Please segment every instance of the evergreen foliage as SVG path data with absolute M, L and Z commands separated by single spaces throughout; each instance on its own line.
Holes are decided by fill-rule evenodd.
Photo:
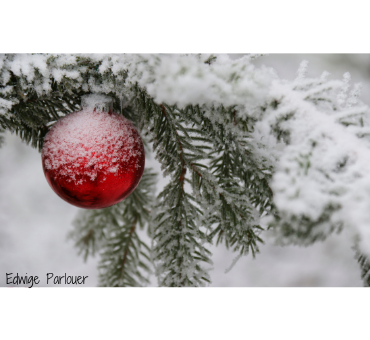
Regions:
M 141 132 L 148 152 L 151 143 L 157 160 L 161 163 L 163 175 L 170 177 L 169 183 L 154 200 L 155 175 L 147 169 L 137 189 L 124 201 L 110 208 L 80 212 L 74 223 L 75 229 L 70 235 L 84 259 L 100 253 L 100 286 L 139 286 L 148 283 L 147 276 L 153 267 L 160 286 L 202 286 L 210 282 L 211 253 L 207 247 L 209 243 L 223 244 L 241 256 L 251 253 L 255 256 L 263 239 L 263 233 L 269 233 L 281 244 L 309 245 L 345 228 L 350 228 L 354 239 L 358 239 L 358 259 L 363 271 L 363 278 L 367 283 L 369 267 L 367 259 L 370 253 L 368 194 L 370 190 L 369 109 L 357 99 L 362 87 L 357 84 L 351 88 L 349 74 L 345 74 L 342 81 L 328 79 L 327 73 L 316 79 L 306 79 L 307 63 L 302 63 L 294 81 L 281 81 L 272 70 L 264 67 L 257 68 L 252 64 L 257 55 L 250 55 L 233 62 L 224 55 L 2 55 L 0 59 L 0 127 L 16 133 L 26 142 L 41 150 L 43 138 L 51 126 L 61 117 L 80 108 L 81 96 L 91 93 L 101 93 L 113 97 L 115 110 L 134 122 Z M 138 228 L 145 228 L 153 242 L 151 248 L 139 238 Z
M 199 223 L 201 212 L 195 204 L 195 200 L 185 189 L 187 167 L 206 156 L 205 150 L 207 146 L 191 144 L 190 131 L 187 127 L 182 125 L 183 121 L 180 111 L 173 107 L 156 104 L 142 92 L 138 91 L 136 105 L 145 118 L 146 126 L 153 136 L 153 148 L 157 153 L 157 158 L 163 166 L 165 173 L 171 175 L 171 181 L 158 196 L 157 215 L 155 219 L 153 239 L 156 243 L 154 250 L 154 259 L 159 262 L 156 267 L 160 285 L 173 286 L 196 286 L 202 284 L 202 280 L 209 282 L 209 276 L 198 262 L 212 262 L 209 258 L 210 252 L 202 245 L 206 240 L 206 234 L 201 231 Z

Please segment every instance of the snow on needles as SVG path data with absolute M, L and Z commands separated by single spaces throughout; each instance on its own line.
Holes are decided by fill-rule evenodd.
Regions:
M 135 128 L 131 122 L 118 114 L 112 113 L 111 114 L 84 109 L 84 110 L 70 114 L 62 118 L 54 125 L 46 136 L 42 153 L 45 160 L 45 164 L 46 168 L 56 170 L 56 174 L 67 177 L 67 181 L 73 180 L 76 184 L 80 184 L 88 179 L 92 181 L 96 179 L 98 174 L 118 173 L 121 164 L 127 164 L 133 158 L 138 158 L 140 150 L 140 140 L 136 137 Z M 79 175 L 77 179 L 75 173 Z
M 78 60 L 89 60 L 100 63 L 99 71 L 101 75 L 112 74 L 119 78 L 124 74 L 126 79 L 126 87 L 137 83 L 146 90 L 158 103 L 177 104 L 180 108 L 190 104 L 222 105 L 226 106 L 235 105 L 253 105 L 264 100 L 270 83 L 275 76 L 274 72 L 267 68 L 256 68 L 248 56 L 235 60 L 230 59 L 228 55 L 219 55 L 215 61 L 210 64 L 205 63 L 207 56 L 197 55 L 151 55 L 129 54 L 113 55 L 105 54 L 55 55 L 35 55 L 22 54 L 18 55 L 11 55 L 4 59 L 0 65 L 0 77 L 4 86 L 9 79 L 9 71 L 24 79 L 24 87 L 27 88 L 27 84 L 34 86 L 39 96 L 51 90 L 51 78 L 60 81 L 67 79 L 72 83 L 68 85 L 97 93 L 108 93 L 112 91 L 121 94 L 125 91 L 124 87 L 117 88 L 117 81 L 114 87 L 109 79 L 99 82 L 92 76 L 87 81 L 80 76 L 88 71 L 88 67 Z
M 307 93 L 316 93 L 311 89 L 318 86 L 325 89 L 325 84 L 313 79 L 305 81 L 305 85 L 297 91 L 297 83 L 284 85 L 276 81 L 271 88 L 270 95 L 279 101 L 278 108 L 269 111 L 265 118 L 272 128 L 277 121 L 283 122 L 279 126 L 289 134 L 289 141 L 283 152 L 277 165 L 271 186 L 274 193 L 274 200 L 282 219 L 298 232 L 306 233 L 305 226 L 301 221 L 302 218 L 308 219 L 317 224 L 311 232 L 311 237 L 326 236 L 337 227 L 350 227 L 354 235 L 360 235 L 360 245 L 363 251 L 370 254 L 370 152 L 369 141 L 363 137 L 369 134 L 369 126 L 364 126 L 369 116 L 369 109 L 362 104 L 354 108 L 353 94 L 346 101 L 349 88 L 349 74 L 345 74 L 343 83 L 331 83 L 325 90 L 317 91 L 315 96 L 323 97 L 331 105 L 325 106 L 315 105 L 316 101 Z M 284 240 L 280 235 L 276 235 L 283 242 L 309 244 L 311 240 L 288 237 Z M 360 86 L 356 84 L 352 93 L 358 93 Z M 270 215 L 266 221 L 274 220 Z
M 273 74 L 271 70 L 263 68 L 256 69 L 248 56 L 237 60 L 232 60 L 226 55 L 219 55 L 216 60 L 209 65 L 205 61 L 205 57 L 197 55 L 158 55 L 154 56 L 146 55 L 133 55 L 124 60 L 128 65 L 128 76 L 127 80 L 133 84 L 137 82 L 140 86 L 145 87 L 148 93 L 159 103 L 164 102 L 171 105 L 175 104 L 181 107 L 191 104 L 211 104 L 228 106 L 233 105 L 246 105 L 248 101 L 255 102 L 264 98 Z
M 134 94 L 132 88 L 137 85 L 143 89 L 158 103 L 175 104 L 180 108 L 190 105 L 201 105 L 209 111 L 214 107 L 235 107 L 241 119 L 252 118 L 255 132 L 248 134 L 254 147 L 253 154 L 266 162 L 275 169 L 272 179 L 273 199 L 278 211 L 281 225 L 286 222 L 294 230 L 302 232 L 302 219 L 310 220 L 314 226 L 311 232 L 312 237 L 319 235 L 327 236 L 335 226 L 350 227 L 354 234 L 360 236 L 362 250 L 370 255 L 370 140 L 370 115 L 368 107 L 358 101 L 361 85 L 357 83 L 351 91 L 350 76 L 347 72 L 342 80 L 328 80 L 328 73 L 324 72 L 322 76 L 314 79 L 306 79 L 307 62 L 302 63 L 295 81 L 281 81 L 272 69 L 264 67 L 255 67 L 251 55 L 233 61 L 226 55 L 216 55 L 216 60 L 207 62 L 209 55 L 190 55 L 94 54 L 90 55 L 0 55 L 0 85 L 8 87 L 11 73 L 21 77 L 21 89 L 35 88 L 38 95 L 49 92 L 52 78 L 61 82 L 68 81 L 68 87 L 99 94 L 115 93 L 118 98 L 130 99 Z M 0 114 L 8 114 L 16 101 L 15 89 L 10 87 L 0 93 Z M 281 236 L 285 242 L 302 242 L 290 234 Z M 271 215 L 266 221 L 270 223 L 277 223 Z M 220 115 L 216 120 L 226 118 Z M 91 126 L 92 134 L 96 127 Z M 70 154 L 71 159 L 78 156 Z

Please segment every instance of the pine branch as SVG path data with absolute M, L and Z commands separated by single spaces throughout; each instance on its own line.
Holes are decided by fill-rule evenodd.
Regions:
M 208 256 L 211 253 L 198 242 L 205 239 L 205 235 L 197 227 L 193 220 L 194 218 L 198 220 L 200 211 L 192 204 L 190 197 L 185 191 L 184 187 L 185 181 L 185 177 L 187 170 L 184 146 L 185 142 L 178 132 L 179 126 L 172 120 L 174 111 L 161 105 L 161 110 L 164 119 L 160 118 L 162 122 L 168 126 L 176 145 L 179 161 L 177 169 L 175 171 L 175 180 L 167 186 L 159 196 L 164 202 L 157 207 L 167 214 L 155 219 L 158 224 L 155 229 L 154 240 L 158 240 L 154 251 L 156 255 L 156 259 L 163 262 L 157 268 L 160 279 L 160 284 L 168 286 L 192 286 L 202 285 L 202 280 L 210 283 L 208 274 L 198 265 L 198 261 L 211 262 Z M 164 218 L 168 213 L 170 217 Z M 186 130 L 180 129 L 186 134 Z M 173 202 L 173 204 L 168 204 L 168 202 Z
M 40 151 L 42 149 L 43 139 L 52 124 L 63 116 L 80 108 L 81 96 L 85 94 L 83 91 L 74 90 L 72 93 L 68 93 L 63 85 L 52 80 L 51 85 L 51 91 L 47 94 L 39 96 L 33 88 L 22 88 L 22 78 L 12 75 L 6 87 L 13 89 L 4 93 L 0 93 L 0 97 L 15 102 L 5 116 L 0 114 L 0 126 L 20 136 L 23 141 Z
M 259 217 L 267 210 L 271 210 L 272 200 L 272 192 L 268 184 L 269 175 L 263 172 L 257 165 L 250 152 L 242 145 L 247 143 L 244 134 L 237 125 L 244 123 L 245 130 L 247 122 L 239 120 L 237 124 L 235 108 L 225 109 L 221 107 L 207 114 L 213 119 L 206 117 L 206 111 L 196 107 L 190 109 L 191 113 L 188 117 L 195 117 L 198 124 L 212 143 L 212 151 L 213 159 L 210 164 L 211 175 L 193 165 L 194 175 L 193 181 L 199 185 L 195 186 L 199 196 L 204 198 L 198 202 L 205 212 L 204 219 L 216 226 L 208 238 L 217 237 L 217 244 L 224 240 L 227 247 L 233 247 L 235 251 L 239 250 L 241 254 L 246 254 L 251 250 L 253 257 L 258 250 L 257 242 L 263 242 L 259 235 L 262 229 L 259 225 Z M 252 176 L 257 177 L 257 181 L 249 181 Z M 227 129 L 228 125 L 232 127 Z
M 194 286 L 203 285 L 204 281 L 209 282 L 209 274 L 200 266 L 201 261 L 211 263 L 209 258 L 210 252 L 202 245 L 206 240 L 205 234 L 197 223 L 200 219 L 201 212 L 190 195 L 185 190 L 186 175 L 189 164 L 205 154 L 202 147 L 197 147 L 191 144 L 187 130 L 175 117 L 177 113 L 173 107 L 155 104 L 152 99 L 143 92 L 137 89 L 136 107 L 142 112 L 144 121 L 154 140 L 153 147 L 157 154 L 157 158 L 165 168 L 165 172 L 170 173 L 172 180 L 158 196 L 157 215 L 155 221 L 153 238 L 156 243 L 153 250 L 154 258 L 157 263 L 156 271 L 160 285 L 173 286 Z
M 269 105 L 265 107 L 265 120 L 269 122 L 272 134 L 278 140 L 282 140 L 287 144 L 281 157 L 278 170 L 271 185 L 275 195 L 276 211 L 268 221 L 269 227 L 280 244 L 308 245 L 320 240 L 324 240 L 335 231 L 339 232 L 345 227 L 354 228 L 357 232 L 368 225 L 367 215 L 353 207 L 352 201 L 361 202 L 366 201 L 367 193 L 360 194 L 368 186 L 363 180 L 368 174 L 368 142 L 366 138 L 368 109 L 362 105 L 354 106 L 357 94 L 356 86 L 348 97 L 349 84 L 336 81 L 328 81 L 323 77 L 319 79 L 298 79 L 289 86 L 282 86 Z
M 159 196 L 166 202 L 176 202 L 177 205 L 166 207 L 162 204 L 162 212 L 156 220 L 158 224 L 156 233 L 162 237 L 170 233 L 169 226 L 176 230 L 177 234 L 181 234 L 183 219 L 188 220 L 186 214 L 182 215 L 177 213 L 187 204 L 195 209 L 188 208 L 191 213 L 196 215 L 195 220 L 207 229 L 212 230 L 212 225 L 216 225 L 213 230 L 205 239 L 209 241 L 218 234 L 218 241 L 225 240 L 226 246 L 240 251 L 241 255 L 252 251 L 253 257 L 258 250 L 257 242 L 263 242 L 259 235 L 262 228 L 256 222 L 256 212 L 249 199 L 245 187 L 241 187 L 235 175 L 227 177 L 224 172 L 216 172 L 217 178 L 208 171 L 204 161 L 208 159 L 212 159 L 210 153 L 205 151 L 214 148 L 218 152 L 228 144 L 224 138 L 220 140 L 219 135 L 213 132 L 213 141 L 205 127 L 207 120 L 199 120 L 199 114 L 194 114 L 194 108 L 190 106 L 185 109 L 179 109 L 174 106 L 158 105 L 143 91 L 137 87 L 133 89 L 137 95 L 134 104 L 142 112 L 143 118 L 152 135 L 154 143 L 154 148 L 157 152 L 157 159 L 161 162 L 165 172 L 171 174 L 172 181 Z M 180 276 L 175 277 L 175 273 L 181 272 L 183 250 L 175 247 L 175 235 L 166 237 L 166 242 L 159 242 L 156 247 L 157 260 L 162 260 L 158 271 L 167 273 L 159 279 L 161 284 L 180 285 L 187 284 L 180 280 Z M 187 200 L 183 185 L 178 185 L 177 181 L 182 183 L 188 169 L 192 176 L 191 184 L 196 197 Z M 174 252 L 170 254 L 163 251 L 163 247 L 171 247 Z M 238 172 L 239 177 L 245 178 L 245 173 Z M 177 263 L 178 267 L 170 269 L 173 263 Z M 210 164 L 217 168 L 217 160 Z M 229 150 L 224 150 L 224 155 L 229 155 Z M 263 209 L 268 205 L 265 198 Z M 209 262 L 207 258 L 201 255 L 205 262 Z M 177 229 L 173 228 L 179 220 Z M 163 260 L 166 256 L 170 257 L 167 261 Z M 192 262 L 190 255 L 187 262 Z M 272 190 L 267 186 L 270 195 Z M 199 234 L 204 239 L 204 234 Z
M 100 286 L 113 287 L 139 286 L 143 284 L 149 283 L 149 279 L 143 275 L 150 272 L 150 250 L 146 244 L 141 241 L 136 231 L 137 223 L 137 216 L 131 216 L 131 221 L 126 216 L 124 226 L 112 230 L 111 234 L 103 248 L 101 254 L 101 259 L 99 265 L 99 273 Z M 130 222 L 132 224 L 126 224 Z

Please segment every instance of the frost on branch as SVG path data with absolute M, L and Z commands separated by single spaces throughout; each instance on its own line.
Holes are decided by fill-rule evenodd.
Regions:
M 328 72 L 315 79 L 306 78 L 308 63 L 303 62 L 294 81 L 281 80 L 271 68 L 253 66 L 254 56 L 250 55 L 233 61 L 226 55 L 115 55 L 101 54 L 55 55 L 0 55 L 0 127 L 19 133 L 24 140 L 40 147 L 44 135 L 58 119 L 80 107 L 82 96 L 88 94 L 107 95 L 113 98 L 114 109 L 133 121 L 151 140 L 156 158 L 161 164 L 163 175 L 170 175 L 170 183 L 159 195 L 151 226 L 153 241 L 152 257 L 160 284 L 172 286 L 203 285 L 210 280 L 208 271 L 211 258 L 207 243 L 222 243 L 242 256 L 250 252 L 255 255 L 263 238 L 266 226 L 280 243 L 308 245 L 344 228 L 349 228 L 363 257 L 370 255 L 370 177 L 369 108 L 358 100 L 361 84 L 351 85 L 349 73 L 345 73 L 343 80 L 330 80 Z M 119 243 L 127 245 L 133 234 L 130 228 L 111 234 L 109 251 L 104 252 L 105 284 L 122 284 L 133 285 L 134 281 L 123 281 L 116 269 L 128 259 Z M 90 216 L 84 226 L 102 219 Z
M 356 104 L 360 85 L 356 85 L 347 97 L 349 87 L 349 74 L 345 74 L 343 82 L 320 79 L 299 78 L 295 81 L 284 85 L 277 81 L 272 84 L 269 99 L 275 106 L 267 109 L 260 123 L 270 126 L 270 133 L 287 144 L 276 167 L 271 186 L 274 193 L 274 202 L 278 212 L 274 219 L 271 215 L 267 220 L 276 236 L 282 243 L 310 244 L 319 239 L 324 239 L 333 231 L 346 227 L 351 228 L 353 235 L 360 235 L 360 247 L 365 253 L 370 253 L 370 231 L 369 224 L 370 218 L 369 199 L 370 189 L 369 108 L 361 103 Z

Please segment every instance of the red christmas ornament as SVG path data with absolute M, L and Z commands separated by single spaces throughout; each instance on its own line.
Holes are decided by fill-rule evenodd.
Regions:
M 138 185 L 143 173 L 145 164 L 145 156 L 143 144 L 138 132 L 132 123 L 122 116 L 111 111 L 109 97 L 95 95 L 83 97 L 82 111 L 72 113 L 60 119 L 50 130 L 45 137 L 42 152 L 42 163 L 45 176 L 49 184 L 56 194 L 68 203 L 81 208 L 90 209 L 96 209 L 108 207 L 117 203 L 126 198 Z

